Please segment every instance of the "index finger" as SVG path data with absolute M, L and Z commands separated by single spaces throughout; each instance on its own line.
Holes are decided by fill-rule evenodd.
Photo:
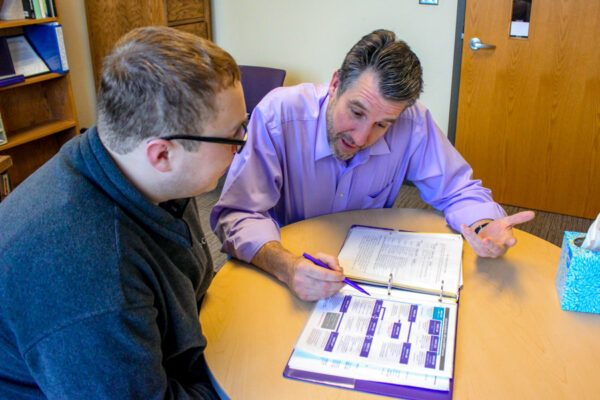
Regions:
M 342 267 L 340 266 L 338 258 L 335 256 L 325 253 L 318 252 L 314 256 L 322 262 L 328 265 L 332 270 L 337 271 L 343 271 Z
M 344 276 L 340 270 L 336 270 L 328 269 L 319 265 L 314 263 L 307 259 L 302 259 L 298 266 L 297 271 L 302 273 L 311 278 L 324 281 L 342 281 L 344 278 Z M 326 261 L 321 260 L 326 264 L 329 265 Z
M 531 220 L 535 217 L 535 213 L 532 211 L 524 211 L 505 217 L 505 221 L 510 225 L 512 226 L 530 221 Z

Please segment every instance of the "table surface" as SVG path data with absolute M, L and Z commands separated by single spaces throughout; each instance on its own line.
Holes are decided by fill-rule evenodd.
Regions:
M 465 241 L 463 253 L 463 274 L 464 284 L 460 299 L 454 378 L 454 399 L 558 398 L 598 398 L 600 391 L 600 315 L 563 311 L 560 307 L 554 282 L 561 248 L 525 232 L 515 230 L 518 244 L 501 259 L 478 259 Z M 350 399 L 383 398 L 374 395 L 288 379 L 281 376 L 294 345 L 315 303 L 299 301 L 283 284 L 259 269 L 239 261 L 232 260 L 224 265 L 209 289 L 200 313 L 200 319 L 208 344 L 205 354 L 208 365 L 219 384 L 232 399 Z M 282 243 L 295 254 L 323 252 L 337 254 L 351 225 L 359 224 L 425 232 L 451 232 L 438 212 L 412 209 L 381 209 L 353 211 L 319 217 L 292 224 L 282 229 Z

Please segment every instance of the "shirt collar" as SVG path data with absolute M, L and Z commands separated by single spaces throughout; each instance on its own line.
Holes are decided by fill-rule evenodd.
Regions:
M 329 97 L 327 89 L 329 87 L 325 85 L 319 89 L 323 90 L 319 94 L 320 110 L 317 125 L 317 134 L 315 154 L 315 160 L 317 161 L 327 157 L 334 156 L 329 145 L 327 137 L 327 120 L 326 115 L 330 97 Z

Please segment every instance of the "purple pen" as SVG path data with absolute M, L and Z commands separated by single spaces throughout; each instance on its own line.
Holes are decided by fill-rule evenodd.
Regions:
M 327 269 L 332 270 L 328 265 L 306 253 L 303 253 L 303 257 L 309 260 L 315 264 L 319 266 Z M 345 283 L 359 291 L 369 296 L 371 295 L 365 290 L 359 286 L 359 285 L 347 278 L 346 279 L 345 277 L 344 282 Z

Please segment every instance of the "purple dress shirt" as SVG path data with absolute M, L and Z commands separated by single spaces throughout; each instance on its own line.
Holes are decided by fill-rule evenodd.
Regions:
M 302 84 L 292 87 L 278 88 L 267 95 L 254 110 L 248 128 L 250 137 L 242 153 L 236 156 L 230 168 L 220 199 L 211 213 L 211 226 L 224 245 L 221 250 L 248 263 L 263 245 L 270 241 L 280 241 L 279 227 L 301 220 L 321 215 L 355 209 L 391 208 L 405 179 L 412 181 L 419 188 L 422 199 L 444 213 L 448 224 L 458 232 L 462 223 L 469 225 L 481 219 L 495 219 L 506 215 L 503 209 L 491 199 L 491 190 L 481 187 L 481 181 L 472 179 L 472 169 L 449 142 L 434 121 L 428 109 L 418 103 L 406 109 L 384 135 L 370 147 L 360 151 L 349 161 L 338 160 L 333 154 L 328 144 L 326 130 L 326 112 L 329 99 L 327 85 Z

